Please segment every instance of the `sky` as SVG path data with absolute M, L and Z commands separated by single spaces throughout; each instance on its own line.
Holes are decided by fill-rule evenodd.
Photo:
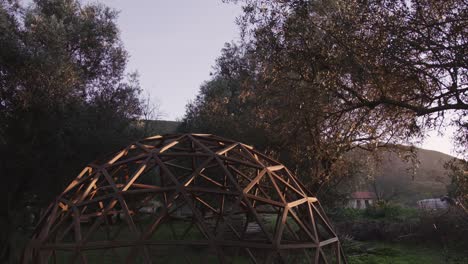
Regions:
M 163 119 L 174 120 L 182 118 L 188 101 L 194 98 L 201 84 L 210 78 L 210 72 L 225 43 L 234 40 L 239 35 L 235 19 L 242 11 L 238 5 L 224 3 L 220 0 L 179 0 L 175 1 L 161 0 L 141 0 L 137 1 L 119 0 L 101 0 L 101 2 L 120 11 L 118 22 L 124 44 L 130 55 L 128 66 L 129 71 L 137 71 L 140 75 L 140 83 L 145 92 L 150 94 L 151 98 L 160 105 L 160 109 L 163 113 Z
M 128 66 L 128 71 L 138 71 L 140 78 L 140 83 L 146 94 L 158 105 L 163 115 L 160 119 L 171 120 L 181 119 L 185 111 L 185 105 L 197 95 L 200 85 L 210 79 L 210 72 L 225 43 L 238 40 L 239 31 L 234 19 L 241 14 L 240 6 L 230 3 L 224 3 L 220 0 L 140 0 L 136 1 L 120 0 L 100 0 L 104 4 L 120 11 L 117 23 L 121 31 L 121 37 L 130 56 Z M 434 150 L 453 155 L 453 146 L 450 139 L 450 130 L 445 136 L 441 136 L 436 132 L 431 132 L 424 142 L 418 145 L 424 148 Z

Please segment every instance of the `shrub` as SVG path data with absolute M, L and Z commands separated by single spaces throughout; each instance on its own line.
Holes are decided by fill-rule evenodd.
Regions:
M 367 218 L 374 219 L 384 219 L 390 221 L 402 221 L 415 220 L 419 218 L 419 215 L 417 209 L 405 207 L 395 204 L 382 202 L 378 202 L 373 207 L 369 207 L 365 210 L 363 215 Z

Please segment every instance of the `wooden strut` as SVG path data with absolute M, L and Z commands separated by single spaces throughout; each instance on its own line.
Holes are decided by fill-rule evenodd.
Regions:
M 187 263 L 211 262 L 214 258 L 221 263 L 230 263 L 239 258 L 248 260 L 252 263 L 347 263 L 337 235 L 319 202 L 291 171 L 277 161 L 245 144 L 210 134 L 172 134 L 154 136 L 135 142 L 111 156 L 107 161 L 91 163 L 73 180 L 48 208 L 42 216 L 23 255 L 23 263 L 89 263 L 99 257 L 112 257 L 112 263 L 162 263 L 171 258 Z

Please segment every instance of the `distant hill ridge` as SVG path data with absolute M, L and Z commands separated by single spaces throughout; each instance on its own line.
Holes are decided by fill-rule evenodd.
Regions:
M 380 192 L 383 197 L 411 206 L 415 206 L 418 200 L 443 196 L 447 194 L 447 186 L 452 181 L 448 175 L 448 170 L 443 166 L 448 162 L 455 158 L 451 156 L 437 151 L 415 148 L 417 163 L 414 167 L 410 162 L 403 161 L 396 153 L 383 150 L 381 154 L 382 159 L 374 173 L 376 181 L 375 186 L 368 181 L 366 183 L 366 177 L 371 173 L 364 168 L 363 173 L 359 175 L 354 184 L 354 190 L 358 191 L 363 189 Z

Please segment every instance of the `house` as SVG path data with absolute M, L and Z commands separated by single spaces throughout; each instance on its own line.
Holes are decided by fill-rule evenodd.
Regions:
M 377 198 L 376 194 L 373 192 L 355 192 L 350 195 L 349 203 L 348 201 L 348 206 L 349 208 L 360 209 L 365 209 L 374 204 Z

